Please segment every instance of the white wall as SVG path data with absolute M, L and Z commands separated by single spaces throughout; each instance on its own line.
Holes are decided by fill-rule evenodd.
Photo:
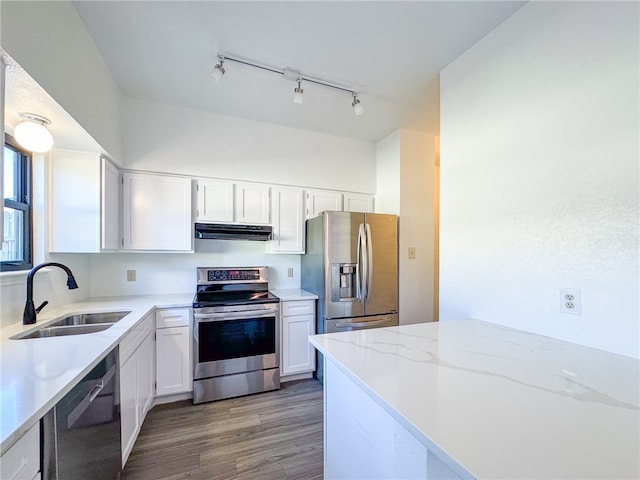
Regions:
M 204 176 L 370 193 L 375 193 L 375 145 L 371 143 L 286 127 L 141 100 L 126 98 L 124 102 L 123 135 L 125 167 L 140 170 L 159 171 L 197 176 Z
M 400 317 L 400 324 L 408 324 L 433 321 L 434 269 L 434 259 L 437 254 L 434 248 L 434 159 L 434 136 L 401 129 L 401 164 L 400 173 L 401 181 L 400 198 L 401 212 L 399 225 Z M 415 258 L 410 259 L 407 252 L 410 247 L 415 248 Z
M 408 324 L 433 321 L 434 264 L 436 255 L 434 244 L 434 185 L 435 145 L 433 136 L 402 129 L 395 132 L 377 144 L 377 179 L 376 212 L 399 215 L 399 324 Z M 415 258 L 408 258 L 408 247 L 413 247 L 416 253 Z
M 639 4 L 635 2 L 530 2 L 441 72 L 441 170 L 440 307 L 441 319 L 473 317 L 635 357 L 639 354 L 639 110 Z M 569 287 L 582 289 L 582 316 L 560 313 L 559 289 Z
M 92 273 L 91 296 L 137 295 L 152 294 L 195 293 L 196 283 L 196 267 L 269 266 L 269 288 L 300 288 L 300 255 L 273 255 L 265 253 L 265 242 L 250 241 L 196 240 L 196 254 L 174 253 L 133 253 L 92 255 L 90 259 L 90 268 Z M 136 282 L 126 282 L 126 273 L 128 269 L 136 270 Z M 294 277 L 287 277 L 287 270 L 293 267 Z
M 120 163 L 122 154 L 120 129 L 121 99 L 117 85 L 77 13 L 69 1 L 2 1 L 0 5 L 0 25 L 2 33 L 2 48 L 41 86 L 103 147 L 116 162 Z
M 401 185 L 400 174 L 400 129 L 380 141 L 376 146 L 376 170 L 377 168 L 375 206 L 376 212 L 381 213 L 400 215 L 400 189 Z

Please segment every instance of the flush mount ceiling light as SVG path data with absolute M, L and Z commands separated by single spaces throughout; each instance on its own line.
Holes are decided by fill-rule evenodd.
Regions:
M 299 78 L 297 79 L 298 87 L 294 89 L 293 102 L 294 103 L 298 104 L 302 104 L 303 102 L 303 95 L 304 91 L 301 87 L 301 79 Z
M 39 115 L 30 113 L 19 113 L 19 116 L 24 120 L 14 128 L 14 137 L 19 144 L 25 149 L 35 153 L 44 153 L 51 149 L 53 145 L 53 138 L 47 126 L 51 123 L 49 119 Z
M 281 75 L 286 79 L 296 81 L 299 85 L 294 89 L 293 102 L 297 104 L 303 104 L 303 91 L 301 87 L 301 82 L 304 81 L 346 92 L 353 96 L 353 101 L 352 105 L 356 115 L 362 115 L 364 109 L 358 98 L 360 91 L 315 77 L 308 76 L 288 68 L 278 68 L 240 57 L 225 54 L 217 56 L 219 63 L 215 65 L 211 74 L 211 78 L 215 83 L 219 83 L 225 72 L 222 64 L 227 60 L 248 66 L 272 72 Z
M 223 66 L 224 62 L 224 57 L 219 57 L 220 63 L 216 64 L 211 73 L 211 79 L 217 84 L 220 82 L 225 72 L 225 70 Z

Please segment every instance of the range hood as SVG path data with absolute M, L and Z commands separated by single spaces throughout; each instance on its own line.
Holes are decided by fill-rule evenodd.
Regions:
M 210 239 L 241 240 L 266 241 L 272 239 L 272 227 L 267 225 L 249 225 L 227 224 L 213 224 L 195 223 L 195 239 Z

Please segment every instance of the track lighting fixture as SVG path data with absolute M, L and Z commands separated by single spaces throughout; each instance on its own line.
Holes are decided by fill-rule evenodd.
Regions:
M 223 66 L 225 58 L 223 57 L 219 57 L 219 63 L 215 65 L 211 73 L 211 78 L 214 82 L 214 83 L 218 84 L 222 78 L 225 72 L 225 70 Z
M 358 98 L 360 92 L 356 89 L 347 87 L 317 78 L 308 76 L 288 68 L 282 68 L 274 67 L 251 60 L 246 59 L 229 55 L 218 55 L 219 63 L 215 65 L 211 74 L 212 80 L 216 83 L 220 82 L 225 72 L 223 65 L 226 60 L 261 69 L 282 75 L 285 79 L 296 81 L 298 85 L 294 89 L 293 102 L 297 104 L 302 104 L 304 91 L 301 86 L 301 82 L 304 81 L 343 91 L 352 95 L 353 99 L 352 106 L 356 115 L 363 115 L 364 109 Z
M 364 112 L 364 108 L 361 104 L 359 99 L 357 98 L 357 94 L 353 92 L 353 99 L 352 106 L 354 110 L 354 113 L 358 116 L 363 114 Z
M 298 87 L 294 89 L 293 102 L 294 103 L 298 104 L 302 104 L 303 102 L 303 95 L 304 91 L 301 87 L 301 79 L 299 78 L 297 79 Z
M 36 114 L 20 112 L 19 116 L 24 120 L 14 128 L 14 137 L 18 143 L 25 149 L 35 153 L 43 153 L 49 151 L 53 145 L 53 138 L 47 127 L 51 122 L 45 117 Z

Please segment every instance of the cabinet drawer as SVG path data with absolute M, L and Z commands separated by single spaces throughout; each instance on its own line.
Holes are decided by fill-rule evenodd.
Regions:
M 0 460 L 0 478 L 4 480 L 29 480 L 35 478 L 39 478 L 40 462 L 40 432 L 39 423 L 37 423 L 10 448 L 3 454 Z
M 306 300 L 302 301 L 290 301 L 282 302 L 282 316 L 286 316 L 301 315 L 315 313 L 315 300 Z
M 155 319 L 156 323 L 156 328 L 168 328 L 184 326 L 189 326 L 190 312 L 190 308 L 177 308 L 175 309 L 165 309 L 156 311 Z
M 149 314 L 135 326 L 132 329 L 123 339 L 119 344 L 120 350 L 120 357 L 119 361 L 122 366 L 126 361 L 142 342 L 148 334 L 152 332 L 154 328 L 153 319 L 154 318 L 153 314 Z

